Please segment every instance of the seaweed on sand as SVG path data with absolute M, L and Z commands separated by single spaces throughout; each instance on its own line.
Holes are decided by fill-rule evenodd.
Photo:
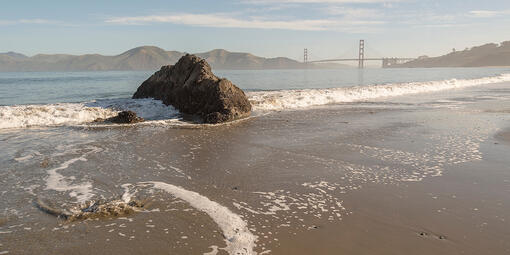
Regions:
M 132 200 L 126 203 L 125 201 L 119 200 L 104 201 L 106 200 L 88 201 L 78 205 L 68 210 L 58 208 L 49 204 L 38 197 L 35 202 L 35 204 L 41 211 L 54 216 L 67 222 L 71 222 L 81 220 L 100 218 L 112 218 L 126 216 L 141 210 L 149 205 L 147 200 Z

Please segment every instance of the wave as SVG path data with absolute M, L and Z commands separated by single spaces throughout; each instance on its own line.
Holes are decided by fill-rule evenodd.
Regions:
M 115 99 L 111 100 L 105 100 L 82 103 L 64 103 L 41 105 L 28 105 L 0 106 L 0 129 L 15 128 L 21 128 L 39 126 L 49 126 L 76 125 L 91 122 L 99 118 L 105 119 L 116 115 L 119 111 L 126 110 L 130 110 L 135 112 L 140 116 L 148 120 L 176 119 L 179 113 L 176 109 L 171 106 L 166 106 L 160 100 L 146 99 Z
M 0 106 L 0 129 L 13 128 L 20 128 L 38 126 L 78 125 L 89 123 L 99 118 L 107 118 L 115 116 L 119 111 L 130 110 L 147 120 L 149 124 L 179 125 L 184 124 L 179 121 L 179 112 L 171 106 L 166 106 L 160 100 L 146 99 L 110 99 L 81 103 L 64 103 L 41 105 L 28 105 Z M 402 83 L 321 89 L 286 90 L 270 91 L 254 91 L 246 93 L 253 107 L 254 114 L 289 109 L 300 109 L 312 106 L 353 102 L 379 98 L 414 94 L 428 92 L 435 92 L 445 90 L 510 81 L 510 73 L 497 76 L 474 79 L 453 79 L 438 81 Z
M 268 111 L 305 108 L 313 106 L 353 102 L 385 97 L 397 96 L 414 94 L 428 92 L 434 92 L 451 89 L 460 88 L 510 81 L 510 74 L 504 74 L 497 76 L 475 79 L 452 79 L 439 81 L 417 82 L 391 84 L 348 87 L 339 88 L 323 89 L 286 90 L 276 91 L 266 91 L 248 92 L 247 94 L 253 107 L 253 111 Z

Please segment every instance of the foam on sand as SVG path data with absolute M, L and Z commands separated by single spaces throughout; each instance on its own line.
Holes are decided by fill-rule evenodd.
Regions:
M 454 79 L 438 81 L 402 83 L 393 84 L 360 86 L 339 88 L 323 89 L 288 90 L 274 91 L 267 91 L 247 92 L 248 96 L 254 111 L 270 111 L 288 109 L 297 109 L 312 106 L 368 100 L 383 97 L 397 96 L 429 92 L 434 92 L 451 89 L 462 88 L 486 84 L 498 83 L 508 81 L 510 81 L 510 74 L 503 74 L 498 76 L 475 79 Z
M 73 177 L 66 177 L 59 173 L 58 171 L 66 169 L 71 165 L 77 162 L 82 161 L 87 161 L 86 156 L 90 154 L 97 153 L 101 151 L 101 149 L 96 147 L 89 147 L 89 151 L 78 157 L 68 160 L 64 162 L 59 166 L 51 169 L 47 171 L 48 175 L 46 179 L 46 190 L 53 190 L 63 192 L 71 191 L 69 195 L 76 198 L 79 202 L 85 202 L 89 200 L 93 197 L 92 188 L 92 183 L 88 182 L 77 184 L 71 184 L 69 181 L 73 179 Z
M 253 251 L 257 237 L 251 233 L 245 221 L 238 215 L 234 213 L 227 208 L 195 192 L 184 189 L 178 186 L 161 182 L 145 182 L 141 184 L 152 184 L 154 188 L 163 190 L 178 198 L 183 200 L 190 204 L 193 207 L 208 214 L 220 228 L 225 236 L 227 246 L 223 249 L 230 254 L 237 254 L 242 255 L 255 254 L 257 253 Z

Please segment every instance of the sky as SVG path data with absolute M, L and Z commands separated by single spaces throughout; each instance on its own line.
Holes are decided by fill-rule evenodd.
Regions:
M 52 54 L 56 53 L 79 54 L 97 53 L 107 55 L 116 55 L 132 48 L 144 45 L 158 46 L 164 49 L 195 53 L 220 48 L 231 51 L 246 52 L 265 57 L 282 56 L 302 60 L 304 47 L 308 49 L 310 60 L 344 57 L 356 57 L 359 39 L 364 39 L 367 48 L 365 57 L 415 57 L 423 55 L 436 56 L 450 52 L 452 48 L 461 49 L 492 42 L 498 43 L 510 39 L 510 0 L 284 0 L 197 0 L 175 1 L 151 0 L 138 1 L 122 0 L 89 0 L 85 1 L 67 0 L 0 0 L 0 52 L 16 51 L 31 56 L 39 53 Z

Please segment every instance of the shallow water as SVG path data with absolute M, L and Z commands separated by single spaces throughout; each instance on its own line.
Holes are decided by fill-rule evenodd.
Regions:
M 64 111 L 80 104 L 89 111 L 92 107 L 102 114 L 112 114 L 120 107 L 130 107 L 142 114 L 152 114 L 153 122 L 144 125 L 124 126 L 99 126 L 86 124 L 86 117 L 66 114 L 67 120 L 49 125 L 42 121 L 31 127 L 5 128 L 0 130 L 1 149 L 0 154 L 0 192 L 2 196 L 0 230 L 0 252 L 38 254 L 66 253 L 83 254 L 97 253 L 134 254 L 144 253 L 161 254 L 199 254 L 216 251 L 220 254 L 250 254 L 286 250 L 280 245 L 288 242 L 289 236 L 314 235 L 309 232 L 342 222 L 358 212 L 348 198 L 368 185 L 408 185 L 442 177 L 452 168 L 486 160 L 488 153 L 481 148 L 508 122 L 504 111 L 509 109 L 510 91 L 504 77 L 491 74 L 492 78 L 458 77 L 465 80 L 395 84 L 383 87 L 364 86 L 346 91 L 342 89 L 324 90 L 311 87 L 312 91 L 253 91 L 248 93 L 264 93 L 270 102 L 317 98 L 321 103 L 332 94 L 344 99 L 327 104 L 289 103 L 290 107 L 259 108 L 253 118 L 226 125 L 175 125 L 179 113 L 152 100 L 106 99 L 48 107 L 43 113 L 59 107 Z M 49 200 L 56 208 L 69 208 L 90 200 L 147 199 L 152 202 L 151 206 L 127 217 L 66 223 L 37 209 L 33 202 L 38 198 Z M 36 108 L 36 115 L 43 119 L 53 119 L 54 113 L 43 116 Z M 24 240 L 38 240 L 27 248 Z M 491 73 L 497 69 L 482 69 Z M 34 118 L 29 113 L 22 118 Z M 350 94 L 352 100 L 344 100 Z

